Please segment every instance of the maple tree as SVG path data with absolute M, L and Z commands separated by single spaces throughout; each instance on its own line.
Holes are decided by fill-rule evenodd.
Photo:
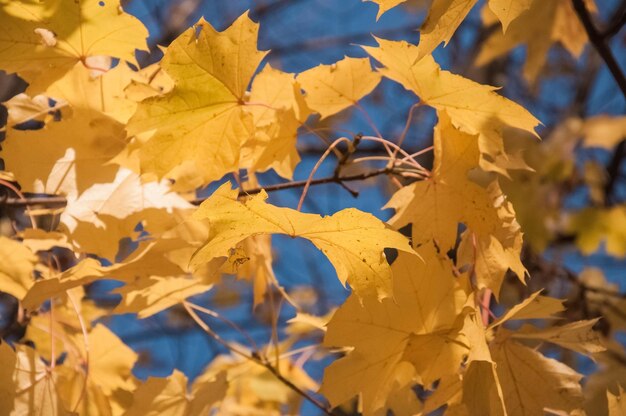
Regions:
M 481 24 L 492 29 L 478 45 L 475 66 L 489 65 L 521 44 L 528 49 L 521 77 L 531 85 L 547 64 L 547 52 L 556 42 L 576 58 L 590 41 L 626 97 L 626 80 L 607 43 L 620 29 L 623 18 L 601 33 L 592 19 L 598 9 L 592 0 L 487 0 L 433 0 L 415 43 L 376 36 L 359 50 L 368 56 L 349 57 L 291 74 L 265 62 L 269 52 L 259 49 L 259 24 L 246 11 L 221 31 L 202 18 L 162 47 L 162 59 L 144 66 L 137 59 L 137 51 L 148 51 L 148 29 L 115 0 L 0 0 L 0 69 L 23 79 L 25 87 L 3 103 L 8 113 L 0 155 L 5 164 L 0 176 L 7 213 L 0 237 L 0 292 L 17 305 L 0 343 L 0 415 L 114 415 L 299 414 L 304 403 L 325 414 L 429 414 L 440 409 L 451 415 L 625 414 L 626 352 L 614 335 L 626 327 L 626 298 L 594 267 L 577 274 L 550 261 L 545 249 L 567 237 L 586 255 L 603 248 L 614 257 L 626 256 L 626 203 L 609 203 L 615 184 L 602 176 L 598 163 L 577 164 L 574 149 L 624 150 L 625 116 L 569 117 L 539 138 L 540 119 L 493 87 L 443 68 L 432 54 L 441 43 L 449 44 L 473 8 L 481 6 Z M 132 370 L 143 357 L 104 324 L 110 315 L 133 314 L 140 321 L 161 313 L 194 325 L 227 352 L 214 358 L 194 380 L 177 368 L 169 376 L 140 379 Z M 348 299 L 326 315 L 312 313 L 298 294 L 287 289 L 275 267 L 273 248 L 281 235 L 290 244 L 307 240 L 328 260 Z M 349 184 L 380 177 L 394 189 L 384 207 L 395 211 L 387 222 L 357 208 L 347 208 L 329 215 L 302 211 L 317 185 L 333 183 L 358 196 Z M 267 310 L 270 339 L 265 345 L 218 310 L 218 301 L 204 297 L 226 289 L 233 275 L 251 286 L 254 310 Z M 360 103 L 388 82 L 405 89 L 413 100 L 400 135 L 383 135 Z M 416 108 L 433 113 L 432 145 L 409 151 L 407 135 Z M 302 135 L 313 133 L 325 146 L 305 180 L 293 180 L 301 159 Z M 534 278 L 543 274 L 570 283 L 585 314 L 577 316 L 575 302 L 550 295 L 549 281 Z M 564 206 L 574 180 L 585 185 L 593 204 L 567 213 Z M 121 299 L 112 307 L 90 296 L 91 285 L 112 280 L 120 282 L 112 292 Z M 569 359 L 575 354 L 603 364 L 582 389 L 583 376 Z M 355 108 L 365 118 L 370 131 L 348 135 L 344 115 Z M 301 190 L 299 202 L 287 207 L 268 202 L 269 193 L 287 189 Z M 326 365 L 321 381 L 309 375 L 302 364 L 313 357 Z M 378 19 L 405 0 L 369 0 L 378 6 Z M 331 176 L 315 177 L 331 154 L 337 159 Z M 215 321 L 239 334 L 237 341 L 223 336 Z M 361 156 L 364 144 L 375 146 L 383 156 Z M 268 171 L 281 179 L 279 183 L 264 183 Z M 285 320 L 284 304 L 294 312 Z

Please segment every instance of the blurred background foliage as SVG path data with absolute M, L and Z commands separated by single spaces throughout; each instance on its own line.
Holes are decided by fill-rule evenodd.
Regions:
M 528 286 L 522 286 L 514 276 L 506 281 L 495 313 L 516 303 L 541 287 L 552 297 L 567 299 L 567 320 L 601 318 L 596 327 L 611 340 L 608 351 L 599 355 L 596 363 L 577 355 L 554 350 L 566 364 L 590 376 L 584 381 L 589 409 L 604 409 L 606 388 L 626 383 L 626 159 L 626 99 L 595 49 L 574 31 L 552 45 L 536 71 L 529 69 L 528 48 L 522 45 L 498 56 L 488 56 L 496 47 L 501 29 L 479 1 L 446 47 L 440 46 L 433 54 L 442 67 L 481 83 L 502 87 L 500 93 L 529 109 L 543 124 L 539 129 L 542 142 L 511 132 L 506 138 L 509 150 L 522 152 L 533 171 L 517 171 L 502 185 L 513 203 L 525 235 L 524 262 L 531 275 Z M 377 5 L 357 0 L 131 0 L 123 2 L 125 10 L 139 18 L 149 29 L 150 53 L 139 52 L 139 62 L 142 67 L 158 61 L 163 56 L 159 46 L 165 46 L 202 16 L 221 31 L 246 10 L 260 24 L 259 49 L 269 51 L 266 62 L 286 72 L 300 72 L 320 64 L 330 64 L 346 56 L 366 57 L 359 45 L 374 45 L 373 36 L 416 43 L 429 5 L 428 0 L 409 0 L 376 19 Z M 133 371 L 137 377 L 166 376 L 177 368 L 192 379 L 226 349 L 199 329 L 177 306 L 141 321 L 124 314 L 99 318 L 140 355 Z M 339 283 L 329 262 L 303 239 L 284 244 L 287 238 L 273 237 L 273 269 L 282 287 L 314 316 L 326 316 L 349 295 Z M 380 86 L 360 103 L 365 111 L 349 110 L 323 121 L 329 141 L 342 136 L 353 137 L 359 133 L 374 134 L 368 116 L 384 137 L 400 137 L 415 97 L 399 85 L 384 78 Z M 272 312 L 267 301 L 254 308 L 250 283 L 233 277 L 195 302 L 209 304 L 261 344 L 270 341 Z M 381 209 L 394 189 L 381 177 L 350 185 L 361 194 L 355 198 L 338 184 L 321 185 L 312 190 L 303 211 L 325 214 L 353 206 L 387 220 L 393 212 Z M 597 0 L 594 20 L 622 68 L 626 68 L 626 0 Z M 433 109 L 417 107 L 409 125 L 404 146 L 410 154 L 431 145 L 435 117 Z M 301 130 L 298 146 L 302 159 L 294 179 L 305 179 L 326 147 L 316 136 Z M 296 323 L 287 324 L 295 310 L 284 304 L 279 319 L 281 340 L 298 339 L 292 349 L 320 342 L 323 332 L 301 331 Z M 4 337 L 18 339 L 25 334 L 17 319 L 16 299 L 3 295 L 0 328 Z M 302 355 L 298 359 L 306 373 L 293 376 L 319 382 L 330 356 Z M 87 295 L 101 306 L 114 306 L 119 298 L 107 292 L 116 284 L 97 282 L 87 287 Z M 0 101 L 5 101 L 25 89 L 25 83 L 15 76 L 1 73 L 0 78 Z M 215 331 L 229 341 L 246 343 L 245 337 L 220 319 L 210 323 Z M 277 205 L 296 207 L 300 190 L 287 190 L 272 193 L 269 201 Z M 259 397 L 281 389 L 248 375 L 251 387 Z M 0 206 L 5 223 L 25 221 L 19 208 Z M 358 149 L 362 156 L 383 155 L 383 148 L 364 144 Z M 337 161 L 328 159 L 317 174 L 321 177 L 332 174 Z M 276 174 L 265 173 L 258 180 L 265 185 L 282 181 Z M 314 414 L 314 408 L 305 404 L 301 412 Z M 198 196 L 207 196 L 216 186 L 198 192 Z M 425 166 L 433 163 L 428 154 L 422 159 Z M 537 34 L 540 28 L 528 26 L 525 30 Z M 283 397 L 268 397 L 268 402 L 283 401 Z

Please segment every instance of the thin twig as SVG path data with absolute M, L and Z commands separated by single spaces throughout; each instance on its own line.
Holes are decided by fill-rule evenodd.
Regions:
M 329 416 L 335 416 L 334 413 L 323 404 L 282 375 L 279 370 L 264 358 L 256 354 L 249 354 L 241 349 L 232 345 L 217 334 L 198 316 L 188 302 L 184 301 L 182 305 L 193 320 L 209 335 L 215 340 L 233 353 L 241 357 L 264 367 L 274 375 L 279 381 L 302 397 L 309 401 L 324 413 Z
M 391 168 L 382 168 L 376 170 L 355 174 L 338 177 L 332 176 L 310 180 L 309 186 L 319 185 L 333 183 L 339 184 L 342 182 L 361 181 L 377 176 L 391 174 L 399 174 L 399 169 Z M 35 197 L 15 198 L 8 198 L 0 202 L 0 205 L 10 206 L 14 207 L 40 205 L 49 207 L 60 206 L 65 206 L 68 200 L 63 196 L 51 196 L 49 197 Z M 239 197 L 243 197 L 260 193 L 262 191 L 271 192 L 301 188 L 308 184 L 305 179 L 300 181 L 294 181 L 254 188 L 239 192 Z M 207 197 L 192 199 L 190 203 L 197 205 L 201 204 Z

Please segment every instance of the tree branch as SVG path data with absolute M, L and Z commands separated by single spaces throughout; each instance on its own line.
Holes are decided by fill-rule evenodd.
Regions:
M 383 168 L 372 171 L 338 177 L 332 176 L 310 180 L 310 186 L 324 184 L 335 183 L 341 185 L 345 182 L 365 180 L 374 177 L 387 174 L 400 174 L 394 167 L 389 168 Z M 0 201 L 0 205 L 10 206 L 14 207 L 39 205 L 47 207 L 61 207 L 67 205 L 67 199 L 62 196 L 50 196 L 50 197 L 10 198 L 6 198 Z M 292 181 L 284 183 L 255 188 L 239 192 L 239 197 L 257 194 L 264 190 L 267 192 L 273 192 L 277 191 L 304 187 L 308 181 L 302 180 L 300 181 Z M 189 201 L 195 205 L 201 204 L 207 197 L 193 199 L 195 200 Z
M 606 42 L 606 38 L 598 31 L 593 22 L 591 16 L 584 3 L 584 0 L 572 0 L 573 6 L 578 16 L 586 31 L 590 41 L 600 56 L 601 56 L 619 87 L 624 97 L 626 98 L 626 78 L 612 52 Z

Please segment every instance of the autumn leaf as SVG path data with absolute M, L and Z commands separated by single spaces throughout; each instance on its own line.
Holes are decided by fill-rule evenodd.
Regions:
M 427 16 L 420 29 L 419 58 L 423 57 L 431 53 L 443 42 L 446 46 L 455 32 L 478 0 L 434 0 L 431 5 Z M 530 7 L 532 0 L 489 0 L 488 5 L 492 12 L 498 17 L 502 24 L 502 33 L 506 32 L 509 25 L 521 15 Z M 384 12 L 407 0 L 371 0 L 379 4 L 378 19 Z
M 593 326 L 597 323 L 600 318 L 573 322 L 563 325 L 541 329 L 528 325 L 523 326 L 512 334 L 512 338 L 539 340 L 549 342 L 593 358 L 593 354 L 607 350 L 602 344 L 599 333 L 593 330 Z
M 309 107 L 320 114 L 323 119 L 357 104 L 362 98 L 370 93 L 378 84 L 380 80 L 380 75 L 372 71 L 369 59 L 365 58 L 354 58 L 347 57 L 331 65 L 321 65 L 298 74 L 297 80 L 306 92 L 306 101 Z
M 159 378 L 151 377 L 134 392 L 132 406 L 125 412 L 123 416 L 156 416 L 164 414 L 175 416 L 198 416 L 202 414 L 208 414 L 210 407 L 218 401 L 226 394 L 227 384 L 224 373 L 214 381 L 194 385 L 194 396 L 190 395 L 187 391 L 187 377 L 176 369 L 168 378 Z
M 34 283 L 34 276 L 35 266 L 38 260 L 36 256 L 27 248 L 18 242 L 0 235 L 0 290 L 10 294 L 21 300 Z
M 166 277 L 152 276 L 145 279 L 139 279 L 135 281 L 127 283 L 123 286 L 114 290 L 113 292 L 122 295 L 122 300 L 116 307 L 113 312 L 117 314 L 132 313 L 137 313 L 140 319 L 144 319 L 170 307 L 181 303 L 186 299 L 194 295 L 206 292 L 212 287 L 211 283 L 204 283 L 199 278 L 183 277 Z
M 621 385 L 618 385 L 618 394 L 613 394 L 609 391 L 607 391 L 608 408 L 608 412 L 609 416 L 622 416 L 626 415 L 626 395 L 624 394 L 624 390 Z
M 338 278 L 344 285 L 347 281 L 361 297 L 371 293 L 381 298 L 391 295 L 391 271 L 383 252 L 385 248 L 392 248 L 411 253 L 412 251 L 406 239 L 400 234 L 386 227 L 384 223 L 369 214 L 353 209 L 346 209 L 331 216 L 323 217 L 313 214 L 305 214 L 288 208 L 276 207 L 266 203 L 267 193 L 263 192 L 244 202 L 238 202 L 238 191 L 231 189 L 229 183 L 225 183 L 206 200 L 200 206 L 193 216 L 196 219 L 207 219 L 210 224 L 210 238 L 195 254 L 192 260 L 192 265 L 197 266 L 217 257 L 228 256 L 231 249 L 247 237 L 264 234 L 285 234 L 292 237 L 301 237 L 309 240 L 326 255 L 337 271 Z
M 506 33 L 494 31 L 488 39 L 484 42 L 476 59 L 476 65 L 483 65 L 504 54 L 521 44 L 526 44 L 528 53 L 524 67 L 524 76 L 529 82 L 533 82 L 537 77 L 545 62 L 549 50 L 554 42 L 559 42 L 575 57 L 580 56 L 587 41 L 586 32 L 577 17 L 570 1 L 564 0 L 551 1 L 547 3 L 540 0 L 533 0 L 528 10 L 511 23 Z
M 93 0 L 74 1 L 70 0 L 58 0 L 52 3 L 30 2 L 3 0 L 0 4 L 0 17 L 3 23 L 0 32 L 0 68 L 10 73 L 16 72 L 31 84 L 29 91 L 40 92 L 78 64 L 89 67 L 89 58 L 100 56 L 109 56 L 135 64 L 135 49 L 147 50 L 146 39 L 148 35 L 147 30 L 138 19 L 121 11 L 120 0 L 97 1 Z
M 22 184 L 24 191 L 53 194 L 62 194 L 75 197 L 94 183 L 103 183 L 114 179 L 117 167 L 106 163 L 124 148 L 125 144 L 124 126 L 116 121 L 103 115 L 84 113 L 76 111 L 71 118 L 49 123 L 40 130 L 26 131 L 10 129 L 4 142 L 1 155 L 6 164 L 6 168 L 14 173 L 17 180 Z M 38 152 L 32 152 L 35 147 Z
M 478 166 L 479 153 L 477 143 L 474 136 L 461 132 L 453 126 L 446 112 L 439 112 L 440 121 L 435 130 L 434 145 L 435 158 L 433 171 L 429 178 L 404 187 L 395 193 L 384 208 L 395 208 L 396 213 L 389 223 L 399 228 L 412 223 L 412 242 L 415 247 L 427 241 L 435 241 L 438 247 L 444 252 L 453 247 L 457 238 L 458 223 L 464 223 L 477 235 L 493 235 L 500 223 L 494 200 L 486 190 L 468 178 L 468 171 Z
M 342 346 L 354 348 L 347 356 L 336 361 L 326 369 L 321 390 L 334 407 L 361 393 L 364 413 L 371 414 L 384 406 L 398 372 L 417 373 L 426 385 L 447 374 L 456 373 L 461 362 L 461 356 L 467 353 L 467 345 L 459 331 L 457 316 L 467 297 L 455 280 L 450 260 L 439 258 L 434 247 L 428 243 L 416 250 L 423 260 L 401 253 L 392 266 L 394 274 L 394 297 L 380 301 L 371 295 L 361 300 L 354 294 L 340 307 L 328 324 L 328 330 L 323 343 L 328 346 Z
M 402 41 L 392 41 L 376 38 L 379 47 L 362 46 L 370 55 L 385 66 L 378 70 L 385 76 L 399 83 L 417 95 L 423 103 L 440 111 L 444 110 L 449 116 L 453 126 L 468 134 L 478 135 L 478 144 L 481 155 L 481 168 L 505 174 L 510 162 L 505 152 L 502 137 L 503 130 L 508 127 L 524 130 L 532 134 L 539 121 L 521 106 L 497 94 L 496 87 L 480 84 L 463 77 L 441 69 L 430 55 L 421 56 L 419 48 Z
M 13 411 L 14 404 L 14 400 L 16 393 L 16 387 L 13 380 L 13 374 L 11 370 L 15 368 L 17 359 L 15 352 L 6 342 L 2 341 L 0 344 L 0 365 L 3 370 L 0 374 L 0 408 L 7 412 Z
M 540 295 L 541 291 L 537 291 L 521 302 L 511 308 L 503 315 L 491 323 L 490 327 L 494 327 L 502 324 L 510 320 L 543 319 L 555 319 L 554 315 L 564 311 L 565 307 L 563 306 L 564 300 L 543 296 Z
M 15 366 L 13 374 L 13 384 L 15 393 L 14 410 L 14 414 L 38 414 L 56 416 L 71 415 L 63 406 L 56 389 L 56 384 L 58 376 L 55 372 L 50 370 L 35 350 L 25 345 L 20 345 L 16 347 L 16 357 Z
M 149 98 L 140 103 L 136 113 L 129 122 L 128 128 L 131 135 L 152 130 L 156 132 L 141 149 L 141 161 L 142 169 L 162 177 L 185 161 L 193 161 L 198 174 L 206 183 L 238 168 L 241 146 L 252 134 L 252 117 L 243 109 L 247 87 L 265 53 L 257 50 L 258 26 L 245 13 L 223 32 L 218 32 L 204 20 L 200 20 L 196 25 L 186 31 L 170 44 L 161 63 L 162 67 L 175 82 L 175 88 L 167 95 Z M 166 159 L 163 154 L 171 154 Z
M 580 383 L 582 376 L 561 362 L 545 357 L 540 353 L 507 338 L 506 332 L 500 331 L 500 341 L 495 343 L 492 349 L 493 358 L 497 365 L 497 372 L 502 388 L 508 416 L 521 416 L 542 414 L 545 408 L 568 411 L 580 408 L 583 400 Z

